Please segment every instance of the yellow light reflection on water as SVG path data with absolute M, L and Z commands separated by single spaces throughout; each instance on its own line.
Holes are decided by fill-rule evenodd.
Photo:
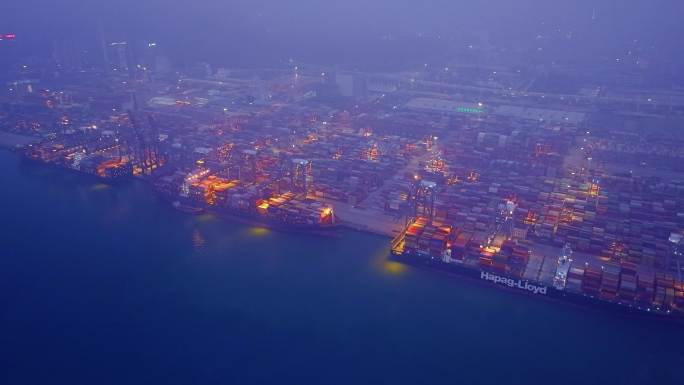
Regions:
M 268 228 L 260 227 L 250 227 L 249 230 L 249 234 L 252 236 L 258 237 L 260 236 L 264 236 L 270 233 L 270 231 Z
M 102 191 L 110 187 L 109 186 L 109 185 L 103 183 L 100 183 L 93 185 L 91 188 L 92 191 Z
M 212 220 L 216 218 L 215 217 L 214 215 L 209 213 L 204 213 L 206 214 L 203 214 L 196 216 L 197 221 L 200 222 L 207 222 Z
M 403 264 L 399 262 L 387 260 L 382 264 L 383 271 L 387 274 L 392 275 L 400 275 L 406 272 L 407 268 L 406 265 Z
M 390 259 L 390 251 L 388 247 L 384 247 L 375 253 L 372 258 L 373 264 L 383 275 L 393 276 L 397 276 L 404 275 L 408 271 L 408 267 L 404 264 Z

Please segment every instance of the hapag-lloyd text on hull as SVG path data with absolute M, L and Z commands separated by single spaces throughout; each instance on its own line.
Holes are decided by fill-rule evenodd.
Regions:
M 534 294 L 547 295 L 547 286 L 539 286 L 532 284 L 527 281 L 521 280 L 517 280 L 510 278 L 500 276 L 490 273 L 481 270 L 481 279 L 491 281 L 494 283 L 504 285 L 513 288 L 517 288 L 521 290 L 527 290 Z

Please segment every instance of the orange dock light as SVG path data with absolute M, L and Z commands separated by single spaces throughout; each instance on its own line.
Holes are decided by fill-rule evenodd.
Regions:
M 320 219 L 321 223 L 333 223 L 334 221 L 333 213 L 333 209 L 330 207 L 326 207 L 321 210 Z

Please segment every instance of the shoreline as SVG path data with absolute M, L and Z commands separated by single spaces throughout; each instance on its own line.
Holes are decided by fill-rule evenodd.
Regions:
M 346 229 L 376 236 L 380 236 L 389 240 L 393 239 L 397 235 L 392 235 L 387 233 L 380 230 L 374 230 L 366 225 L 353 223 L 352 222 L 344 221 L 340 220 L 339 226 Z
M 201 212 L 193 213 L 174 208 L 170 203 L 167 205 L 175 211 L 180 212 L 190 216 L 195 216 L 205 213 L 209 213 L 229 222 L 239 223 L 251 226 L 259 226 L 279 232 L 305 234 L 315 236 L 332 238 L 340 236 L 334 230 L 342 228 L 349 230 L 358 231 L 363 233 L 392 238 L 391 236 L 380 231 L 373 231 L 366 226 L 356 224 L 342 220 L 338 222 L 331 228 L 323 228 L 319 230 L 313 229 L 307 229 L 287 228 L 288 224 L 274 224 L 267 221 L 261 221 L 257 218 L 243 218 L 238 215 L 202 207 Z M 168 203 L 170 199 L 167 199 L 154 189 L 150 179 L 143 177 L 127 177 L 112 179 L 107 179 L 75 169 L 28 158 L 19 151 L 22 147 L 8 147 L 0 145 L 0 151 L 6 151 L 15 155 L 19 161 L 27 161 L 39 166 L 72 173 L 72 174 L 106 183 L 114 184 L 118 181 L 139 181 L 145 183 L 150 189 L 151 193 L 157 197 L 162 201 Z

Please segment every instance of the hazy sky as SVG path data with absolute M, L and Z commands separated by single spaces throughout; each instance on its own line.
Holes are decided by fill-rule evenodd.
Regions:
M 574 1 L 540 0 L 233 0 L 1 0 L 0 5 L 0 30 L 18 33 L 33 44 L 48 43 L 58 37 L 92 39 L 100 27 L 111 37 L 152 39 L 162 42 L 178 51 L 185 49 L 200 56 L 239 54 L 250 48 L 263 51 L 302 51 L 322 49 L 327 55 L 338 50 L 350 50 L 386 35 L 401 36 L 423 34 L 451 37 L 472 31 L 487 30 L 493 41 L 528 42 L 539 32 L 560 28 L 563 32 L 570 31 L 587 46 L 615 45 L 630 39 L 637 39 L 681 49 L 683 2 L 670 0 Z M 599 26 L 587 32 L 595 9 Z

